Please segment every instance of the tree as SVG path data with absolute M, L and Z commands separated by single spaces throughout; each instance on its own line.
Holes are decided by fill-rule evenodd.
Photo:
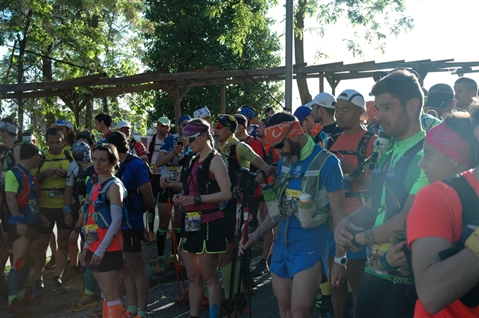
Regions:
M 388 36 L 396 36 L 401 32 L 412 28 L 413 22 L 411 18 L 406 15 L 406 9 L 405 0 L 333 0 L 329 1 L 311 0 L 299 0 L 295 10 L 295 32 L 294 36 L 295 54 L 295 61 L 297 65 L 302 65 L 305 63 L 304 54 L 304 18 L 315 16 L 319 27 L 320 35 L 324 35 L 327 25 L 333 24 L 337 23 L 340 19 L 345 19 L 350 26 L 355 29 L 355 32 L 349 32 L 347 37 L 343 38 L 347 48 L 355 56 L 363 56 L 362 44 L 372 45 L 384 52 L 385 48 L 385 41 Z M 305 78 L 298 78 L 297 82 L 302 105 L 312 100 Z
M 60 0 L 55 1 L 39 0 L 26 0 L 24 1 L 5 1 L 0 13 L 0 28 L 2 32 L 1 41 L 10 48 L 0 65 L 3 83 L 21 83 L 21 78 L 27 82 L 61 80 L 105 72 L 110 76 L 122 76 L 136 74 L 141 68 L 141 61 L 143 49 L 138 34 L 145 31 L 149 24 L 141 16 L 142 5 L 141 0 L 86 0 L 82 1 Z M 64 90 L 60 98 L 48 98 L 26 101 L 24 113 L 21 109 L 24 99 L 19 99 L 7 105 L 9 109 L 18 111 L 20 121 L 23 121 L 21 116 L 25 113 L 34 127 L 45 127 L 58 117 L 72 120 L 79 127 L 91 127 L 90 123 L 94 105 L 90 90 L 83 88 L 71 90 Z M 126 119 L 135 118 L 135 122 L 144 122 L 139 114 L 138 108 L 148 107 L 136 101 L 137 96 L 128 96 L 130 107 L 118 107 L 122 104 L 129 102 L 115 98 L 106 98 L 108 112 Z M 126 108 L 134 111 L 126 115 Z M 151 99 L 142 97 L 149 104 Z
M 146 16 L 155 26 L 155 33 L 145 35 L 147 42 L 149 65 L 152 70 L 171 73 L 218 67 L 222 70 L 248 69 L 274 67 L 279 66 L 280 58 L 277 54 L 280 48 L 277 36 L 269 30 L 270 21 L 265 18 L 268 7 L 268 1 L 260 0 L 230 2 L 197 0 L 184 1 L 168 0 L 146 0 Z M 282 100 L 281 84 L 274 83 L 228 85 L 226 92 L 227 111 L 233 113 L 243 104 L 255 106 L 260 110 L 267 106 L 275 105 L 277 100 Z M 214 114 L 218 114 L 220 109 L 220 87 L 216 86 L 191 88 L 181 102 L 181 110 L 190 114 L 196 105 L 207 105 Z M 150 118 L 155 119 L 163 114 L 172 118 L 173 102 L 166 92 L 160 90 L 157 94 L 154 111 L 150 114 Z

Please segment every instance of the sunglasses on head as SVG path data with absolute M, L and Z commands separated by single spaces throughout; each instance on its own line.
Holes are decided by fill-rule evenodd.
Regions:
M 225 127 L 223 124 L 219 123 L 215 123 L 214 128 L 218 130 L 219 130 Z
M 275 146 L 274 144 L 273 148 L 278 149 L 282 149 L 284 146 L 285 139 L 286 139 L 294 124 L 295 123 L 291 124 L 283 138 L 282 138 L 280 142 L 278 142 Z
M 185 140 L 189 143 L 191 143 L 195 141 L 196 139 L 200 134 L 201 133 L 198 133 L 189 137 L 185 137 Z

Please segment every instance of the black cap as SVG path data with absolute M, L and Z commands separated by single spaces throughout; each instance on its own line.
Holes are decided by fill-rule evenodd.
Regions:
M 237 126 L 237 121 L 234 116 L 226 114 L 220 114 L 215 120 L 215 122 L 217 122 L 229 128 L 233 133 L 236 132 Z
M 105 138 L 105 142 L 108 143 L 115 145 L 119 153 L 126 153 L 129 151 L 128 142 L 125 134 L 119 131 L 117 131 L 110 134 Z
M 20 159 L 22 160 L 29 159 L 35 156 L 40 154 L 39 148 L 35 145 L 30 143 L 22 143 L 20 146 Z

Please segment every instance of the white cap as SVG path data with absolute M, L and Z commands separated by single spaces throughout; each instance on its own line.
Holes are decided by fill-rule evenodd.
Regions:
M 314 104 L 318 105 L 322 107 L 334 109 L 335 108 L 336 100 L 333 95 L 330 94 L 326 92 L 321 92 L 320 94 L 316 95 L 314 99 L 309 103 L 304 106 L 312 107 Z
M 120 129 L 126 127 L 131 128 L 130 124 L 126 121 L 122 120 L 120 120 L 117 125 L 117 129 Z
M 201 108 L 194 111 L 193 116 L 194 114 L 194 118 L 202 118 L 200 119 L 207 117 L 211 117 L 211 113 L 209 109 L 205 106 Z
M 351 89 L 346 89 L 336 98 L 339 100 L 345 100 L 363 109 L 366 109 L 366 106 L 364 98 L 358 91 Z
M 60 127 L 66 127 L 70 129 L 73 129 L 74 127 L 72 123 L 68 120 L 58 120 L 55 124 L 55 126 Z

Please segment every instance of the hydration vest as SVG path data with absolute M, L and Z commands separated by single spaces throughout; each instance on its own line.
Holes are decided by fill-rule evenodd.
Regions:
M 219 186 L 216 180 L 210 179 L 209 174 L 210 165 L 212 160 L 215 156 L 215 153 L 210 153 L 200 166 L 196 169 L 196 174 L 192 176 L 194 179 L 196 176 L 196 180 L 193 181 L 199 192 L 201 196 L 202 195 L 210 194 L 220 192 Z M 188 165 L 183 172 L 181 177 L 183 185 L 183 188 L 185 195 L 189 195 L 189 186 L 188 182 L 190 181 L 191 173 L 191 168 L 194 164 L 196 160 L 199 160 L 199 156 L 197 155 L 192 157 Z
M 404 205 L 409 195 L 410 189 L 405 189 L 403 185 L 403 180 L 407 172 L 412 161 L 417 153 L 423 149 L 423 139 L 406 151 L 398 161 L 393 169 L 389 168 L 392 158 L 392 151 L 388 156 L 383 166 L 373 171 L 370 189 L 372 194 L 371 199 L 371 203 L 372 211 L 378 212 L 381 208 L 385 210 L 388 219 L 402 211 Z M 384 185 L 386 187 L 385 196 L 386 194 L 385 206 L 381 207 L 381 200 Z
M 325 207 L 329 204 L 326 187 L 320 188 L 321 183 L 320 174 L 323 167 L 327 159 L 334 155 L 326 149 L 321 149 L 312 159 L 304 173 L 303 173 L 298 176 L 291 176 L 291 163 L 284 157 L 279 174 L 277 178 L 275 187 L 276 191 L 276 197 L 279 201 L 283 196 L 287 187 L 288 182 L 293 178 L 302 179 L 302 185 L 301 192 L 310 194 L 314 203 L 316 210 L 312 217 L 320 220 L 318 225 L 327 221 L 331 211 Z M 280 214 L 284 215 L 293 216 L 291 213 L 287 213 L 279 203 Z
M 87 204 L 93 204 L 94 208 L 93 218 L 95 219 L 95 223 L 101 228 L 106 230 L 110 225 L 112 220 L 110 210 L 110 202 L 107 197 L 107 192 L 110 186 L 114 183 L 118 184 L 120 188 L 124 190 L 124 198 L 128 197 L 127 196 L 127 191 L 124 187 L 123 183 L 117 177 L 113 177 L 102 183 L 100 188 L 99 193 L 95 201 L 86 203 Z M 126 204 L 124 202 L 122 210 L 122 220 L 121 225 L 128 225 L 128 213 L 126 208 Z M 90 217 L 90 213 L 86 213 L 87 218 Z M 86 223 L 88 225 L 88 219 Z
M 39 208 L 35 206 L 38 204 L 38 199 L 40 195 L 39 185 L 36 178 L 28 171 L 19 166 L 15 166 L 10 169 L 14 174 L 18 182 L 19 186 L 17 192 L 16 199 L 18 206 L 20 214 L 24 216 L 29 224 L 37 223 L 40 219 L 38 217 L 34 217 L 37 211 L 31 209 Z M 11 213 L 8 222 L 14 224 L 15 222 Z

